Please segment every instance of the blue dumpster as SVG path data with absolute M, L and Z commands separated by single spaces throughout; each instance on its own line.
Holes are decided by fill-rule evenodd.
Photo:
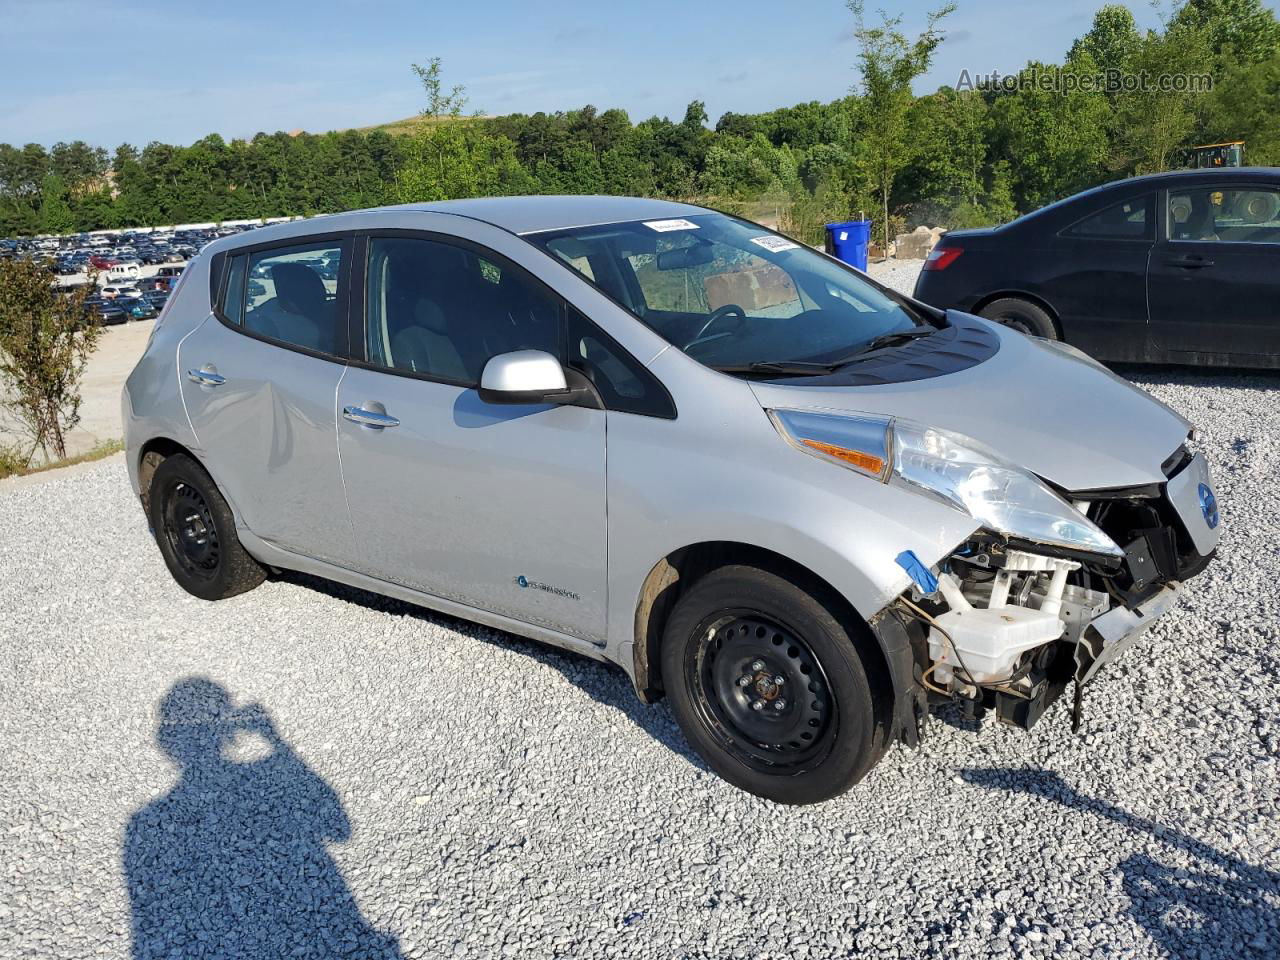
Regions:
M 868 249 L 872 220 L 859 220 L 826 224 L 827 237 L 826 251 L 842 261 L 865 271 L 868 264 Z

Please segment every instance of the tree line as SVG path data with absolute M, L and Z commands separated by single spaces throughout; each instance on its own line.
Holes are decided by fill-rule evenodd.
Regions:
M 678 120 L 657 116 L 634 123 L 624 110 L 595 108 L 490 117 L 464 117 L 465 89 L 444 90 L 438 60 L 413 68 L 427 95 L 422 121 L 408 134 L 353 130 L 320 134 L 265 133 L 228 142 L 214 133 L 188 146 L 122 144 L 111 153 L 80 141 L 52 146 L 0 144 L 0 236 L 291 215 L 311 215 L 382 204 L 483 195 L 546 193 L 632 194 L 691 199 L 751 214 L 777 210 L 783 229 L 812 242 L 825 222 L 868 214 L 891 232 L 920 222 L 958 227 L 1002 222 L 1077 191 L 1118 177 L 1181 166 L 1191 144 L 1243 139 L 1251 165 L 1280 164 L 1280 24 L 1260 0 L 1192 0 L 1164 11 L 1159 28 L 1141 31 L 1126 6 L 1106 5 L 1058 63 L 1030 63 L 1013 79 L 967 78 L 919 97 L 910 90 L 944 39 L 950 5 L 933 12 L 919 37 L 906 38 L 896 17 L 868 24 L 859 0 L 851 0 L 859 84 L 826 102 L 810 102 L 757 114 L 725 113 L 711 127 L 704 103 L 694 100 Z M 1062 78 L 1208 76 L 1212 89 L 1166 90 L 1158 84 L 1099 86 L 1061 82 Z

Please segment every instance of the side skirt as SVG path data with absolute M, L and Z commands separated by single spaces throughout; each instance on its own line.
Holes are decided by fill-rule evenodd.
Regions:
M 422 592 L 285 550 L 265 541 L 238 525 L 237 534 L 246 550 L 261 563 L 267 566 L 297 571 L 377 594 L 384 595 L 457 618 L 470 621 L 573 652 L 601 662 L 614 662 L 601 647 L 589 641 Z

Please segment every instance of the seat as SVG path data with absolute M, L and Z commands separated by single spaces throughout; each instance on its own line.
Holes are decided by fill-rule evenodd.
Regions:
M 424 297 L 418 300 L 413 313 L 414 323 L 401 328 L 391 337 L 391 349 L 394 367 L 420 373 L 463 381 L 471 379 L 460 354 L 450 338 L 445 315 L 434 301 Z
M 332 309 L 322 279 L 312 270 L 303 264 L 289 263 L 277 263 L 269 269 L 275 288 L 275 298 L 247 314 L 245 320 L 246 327 L 269 337 L 321 352 L 333 352 Z

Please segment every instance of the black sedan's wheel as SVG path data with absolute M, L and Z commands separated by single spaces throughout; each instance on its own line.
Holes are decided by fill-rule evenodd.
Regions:
M 1059 339 L 1053 319 L 1043 308 L 1032 302 L 1018 298 L 1004 298 L 993 301 L 980 312 L 982 317 L 994 321 L 1028 335 L 1054 340 Z
M 149 495 L 150 520 L 161 552 L 170 571 L 179 585 L 192 594 L 206 600 L 223 599 L 246 591 L 260 584 L 265 577 L 264 569 L 244 550 L 237 537 L 232 512 L 208 474 L 194 459 L 182 454 L 167 457 L 155 470 Z
M 664 684 L 681 728 L 703 759 L 726 780 L 759 796 L 785 803 L 814 803 L 837 796 L 858 781 L 880 757 L 876 729 L 876 698 L 882 691 L 874 689 L 858 650 L 859 640 L 823 602 L 778 575 L 754 567 L 734 566 L 718 569 L 697 582 L 676 605 L 665 629 L 662 658 Z

